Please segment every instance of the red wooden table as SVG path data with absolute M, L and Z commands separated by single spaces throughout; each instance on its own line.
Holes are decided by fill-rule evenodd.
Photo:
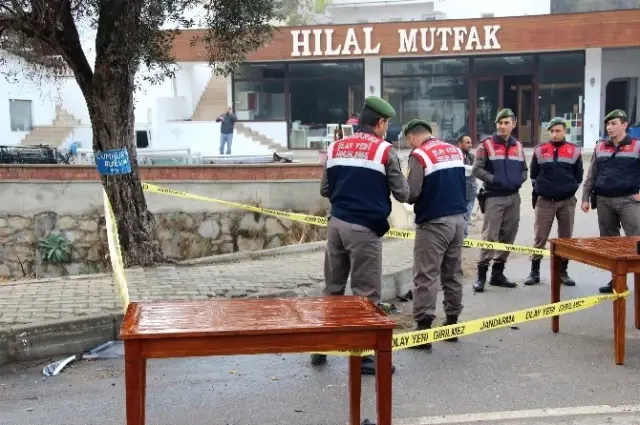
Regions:
M 613 288 L 617 294 L 627 291 L 627 273 L 634 273 L 634 293 L 635 327 L 640 330 L 640 257 L 637 253 L 636 245 L 640 237 L 595 237 L 593 238 L 575 238 L 551 239 L 551 303 L 560 302 L 561 274 L 561 262 L 563 258 L 579 262 L 610 271 L 613 279 Z M 626 298 L 619 298 L 613 301 L 614 321 L 614 351 L 615 361 L 618 366 L 624 364 L 625 350 Z M 552 331 L 556 334 L 559 330 L 559 316 L 554 316 L 552 320 Z
M 125 376 L 127 425 L 145 425 L 146 359 L 198 356 L 309 352 L 372 349 L 376 351 L 377 425 L 391 425 L 392 383 L 391 379 L 392 335 L 395 322 L 387 316 L 373 303 L 362 297 L 345 296 L 335 297 L 239 300 L 213 300 L 209 301 L 133 303 L 129 304 L 120 332 L 125 348 Z M 349 357 L 350 425 L 360 425 L 361 379 L 361 357 Z

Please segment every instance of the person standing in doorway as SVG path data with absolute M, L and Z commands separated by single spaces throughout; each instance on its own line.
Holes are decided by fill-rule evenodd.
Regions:
M 475 207 L 475 199 L 477 195 L 477 183 L 476 179 L 472 174 L 472 168 L 475 158 L 471 151 L 472 147 L 472 141 L 469 135 L 464 134 L 458 138 L 458 145 L 464 156 L 464 163 L 466 182 L 466 193 L 467 209 L 465 215 L 465 221 L 464 238 L 468 238 L 468 228 L 471 221 L 474 205 Z
M 435 314 L 438 289 L 443 288 L 446 319 L 442 326 L 457 324 L 459 315 L 462 310 L 462 275 L 461 262 L 467 206 L 467 182 L 465 176 L 464 153 L 458 148 L 431 136 L 432 127 L 424 120 L 412 120 L 405 127 L 404 136 L 412 149 L 408 162 L 409 172 L 407 177 L 410 191 L 408 203 L 414 204 L 416 231 L 414 248 L 413 283 L 413 314 L 417 330 L 431 329 Z M 431 350 L 431 343 L 426 343 L 415 347 L 419 349 Z M 447 341 L 457 341 L 456 337 Z
M 232 109 L 229 105 L 224 113 L 219 116 L 216 120 L 216 122 L 220 122 L 220 146 L 219 151 L 222 156 L 225 152 L 225 144 L 226 146 L 226 154 L 229 155 L 231 154 L 231 150 L 233 137 L 234 127 L 237 120 L 236 115 L 232 113 Z
M 547 128 L 552 139 L 535 147 L 530 166 L 530 176 L 533 187 L 533 194 L 532 204 L 535 210 L 534 229 L 534 248 L 544 249 L 555 218 L 558 222 L 558 238 L 568 238 L 572 236 L 577 199 L 575 195 L 583 179 L 582 149 L 565 140 L 566 124 L 562 118 L 556 117 L 549 122 Z M 543 255 L 532 255 L 531 260 L 531 269 L 529 277 L 523 283 L 528 286 L 540 283 L 540 265 Z M 575 281 L 569 277 L 567 270 L 569 261 L 563 258 L 561 272 L 561 283 L 568 286 L 575 286 Z
M 528 170 L 522 143 L 511 135 L 516 123 L 516 118 L 512 110 L 507 108 L 499 111 L 496 117 L 497 132 L 478 146 L 472 174 L 484 183 L 479 196 L 480 207 L 484 214 L 482 237 L 484 241 L 513 244 L 519 228 L 521 199 L 519 193 L 520 188 L 527 178 Z M 517 284 L 508 280 L 504 275 L 504 271 L 509 252 L 481 249 L 480 257 L 478 262 L 477 279 L 474 285 L 475 292 L 484 292 L 487 272 L 492 259 L 493 266 L 489 285 L 507 288 L 516 288 Z
M 616 109 L 608 114 L 604 121 L 608 138 L 597 142 L 591 160 L 589 171 L 583 187 L 582 203 L 581 208 L 585 213 L 589 212 L 591 204 L 597 211 L 600 237 L 620 236 L 620 226 L 624 230 L 625 236 L 640 236 L 640 140 L 630 137 L 627 133 L 628 124 L 626 112 L 620 109 Z M 613 282 L 609 281 L 605 286 L 599 288 L 600 293 L 613 293 Z
M 350 276 L 352 294 L 366 297 L 375 303 L 379 303 L 382 289 L 382 238 L 390 228 L 388 220 L 392 208 L 390 193 L 401 203 L 407 202 L 409 194 L 408 184 L 402 172 L 398 155 L 392 145 L 383 139 L 395 111 L 389 103 L 374 95 L 366 99 L 360 118 L 361 130 L 353 135 L 333 142 L 327 150 L 327 160 L 321 181 L 320 190 L 321 196 L 329 198 L 331 206 L 330 217 L 327 224 L 327 248 L 325 254 L 324 271 L 325 285 L 323 296 L 343 296 Z M 362 360 L 362 374 L 375 375 L 375 363 L 372 355 Z M 311 359 L 313 366 L 326 363 L 326 355 L 312 354 Z

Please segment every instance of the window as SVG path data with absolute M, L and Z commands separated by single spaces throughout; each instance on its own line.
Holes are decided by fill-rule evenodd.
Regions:
M 445 59 L 417 60 L 401 61 L 391 60 L 383 61 L 383 76 L 405 76 L 414 75 L 437 74 L 467 74 L 469 69 L 469 60 L 464 58 L 460 59 L 454 58 L 450 59 Z
M 363 105 L 365 96 L 364 83 L 364 61 L 334 62 L 290 63 L 288 73 L 290 78 L 288 82 L 290 101 L 290 118 L 292 122 L 290 139 L 292 148 L 319 148 L 322 144 L 334 140 L 329 124 L 344 124 L 353 113 L 359 113 Z
M 270 80 L 264 80 L 262 81 L 234 81 L 234 104 L 236 115 L 239 120 L 269 121 L 270 120 L 284 120 L 285 116 L 284 81 Z
M 245 63 L 240 65 L 234 73 L 234 79 L 243 80 L 254 79 L 252 80 L 269 78 L 278 79 L 284 79 L 285 67 L 284 63 Z
M 477 75 L 533 75 L 534 73 L 534 56 L 495 56 L 493 57 L 485 57 L 475 58 L 473 64 L 473 73 Z
M 31 131 L 33 127 L 32 118 L 32 100 L 20 100 L 10 99 L 9 101 L 10 123 L 11 131 L 16 132 L 27 132 Z
M 423 119 L 431 123 L 434 136 L 446 140 L 453 140 L 459 133 L 466 132 L 469 105 L 468 100 L 469 95 L 468 76 L 464 75 L 457 76 L 449 75 L 432 75 L 419 77 L 403 77 L 383 78 L 383 97 L 393 105 L 397 115 L 392 124 L 397 126 L 417 118 Z
M 539 101 L 540 123 L 539 135 L 540 140 L 548 140 L 547 124 L 554 117 L 563 117 L 567 124 L 566 140 L 583 147 L 583 120 L 584 78 L 584 52 L 577 53 L 565 53 L 540 55 L 539 62 Z

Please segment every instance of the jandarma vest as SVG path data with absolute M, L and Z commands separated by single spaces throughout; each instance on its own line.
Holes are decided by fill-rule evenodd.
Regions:
M 525 160 L 524 152 L 521 142 L 510 136 L 507 142 L 495 135 L 490 138 L 486 139 L 482 142 L 486 156 L 486 168 L 494 177 L 494 182 L 490 184 L 485 183 L 484 186 L 488 196 L 506 196 L 517 193 L 525 180 L 524 172 Z
M 351 136 L 334 142 L 329 146 L 327 154 L 327 174 L 330 190 L 331 215 L 349 223 L 361 225 L 370 229 L 381 237 L 390 229 L 387 220 L 391 211 L 390 191 L 386 174 L 386 166 L 392 145 L 374 135 L 359 132 Z
M 613 197 L 627 196 L 638 193 L 640 189 L 640 142 L 627 136 L 617 147 L 610 140 L 600 140 L 596 145 L 594 153 L 596 157 L 598 173 L 595 177 L 594 189 L 598 196 Z
M 421 194 L 414 206 L 415 218 L 415 223 L 420 224 L 441 217 L 465 213 L 467 208 L 466 193 L 466 183 L 464 163 L 464 156 L 461 149 L 432 137 L 411 153 L 420 163 L 424 171 L 424 175 Z
M 566 142 L 558 144 L 548 141 L 537 146 L 534 150 L 534 154 L 539 165 L 540 171 L 535 184 L 535 189 L 538 195 L 546 199 L 554 201 L 562 201 L 573 197 L 577 191 L 580 185 L 578 177 L 576 174 L 576 163 L 581 156 L 582 152 L 580 148 L 570 143 Z

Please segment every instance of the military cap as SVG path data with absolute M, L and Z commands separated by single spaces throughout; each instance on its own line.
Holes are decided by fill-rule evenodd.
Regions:
M 551 119 L 547 126 L 547 130 L 549 130 L 553 127 L 557 125 L 561 125 L 566 128 L 566 123 L 564 119 L 560 117 L 555 117 Z
M 605 116 L 604 122 L 605 124 L 609 121 L 616 118 L 619 118 L 626 121 L 628 117 L 625 111 L 621 109 L 615 109 Z
M 431 125 L 427 122 L 423 120 L 417 119 L 413 119 L 406 124 L 405 127 L 403 131 L 403 135 L 406 137 L 409 132 L 413 129 L 419 126 L 426 127 L 426 128 L 431 134 L 432 130 L 432 129 Z
M 497 123 L 502 119 L 512 117 L 510 118 L 515 118 L 515 115 L 512 110 L 508 108 L 504 108 L 498 112 L 495 122 Z
M 388 102 L 381 98 L 376 96 L 368 96 L 365 101 L 365 107 L 368 107 L 381 115 L 386 118 L 390 118 L 395 116 L 395 111 L 393 107 Z

